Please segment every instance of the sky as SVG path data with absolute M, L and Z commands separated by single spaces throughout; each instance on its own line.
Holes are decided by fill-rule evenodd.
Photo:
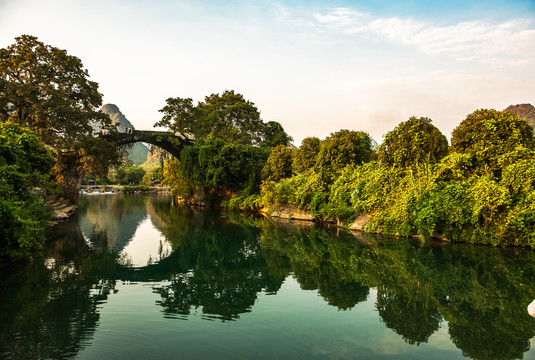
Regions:
M 81 59 L 92 80 L 97 82 L 105 103 L 115 103 L 137 129 L 150 129 L 163 116 L 159 111 L 170 97 L 192 98 L 196 102 L 211 94 L 234 90 L 256 105 L 264 121 L 278 121 L 293 138 L 296 146 L 306 137 L 315 136 L 321 139 L 340 129 L 366 131 L 380 144 L 386 133 L 412 116 L 429 117 L 449 140 L 452 131 L 469 113 L 482 108 L 502 110 L 509 105 L 525 103 L 535 104 L 535 0 L 438 1 L 394 0 L 287 1 L 117 0 L 0 0 L 0 47 L 6 47 L 15 42 L 15 37 L 24 34 L 36 35 L 43 43 L 60 48 Z

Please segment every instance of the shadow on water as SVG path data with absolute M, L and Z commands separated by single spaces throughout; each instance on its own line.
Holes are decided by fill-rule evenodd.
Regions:
M 293 276 L 303 290 L 316 290 L 326 303 L 342 311 L 349 311 L 376 292 L 375 307 L 381 321 L 407 343 L 416 346 L 426 342 L 446 322 L 452 343 L 466 356 L 476 359 L 519 359 L 530 347 L 530 340 L 535 334 L 535 323 L 524 310 L 535 294 L 535 256 L 532 251 L 521 249 L 502 249 L 456 245 L 438 246 L 416 244 L 403 240 L 361 235 L 357 237 L 345 231 L 335 231 L 312 225 L 302 226 L 243 215 L 219 213 L 175 205 L 166 197 L 108 197 L 83 198 L 78 218 L 52 228 L 46 245 L 31 264 L 18 264 L 1 272 L 0 285 L 3 290 L 0 295 L 0 357 L 8 359 L 43 358 L 71 358 L 90 343 L 99 322 L 99 308 L 114 292 L 117 281 L 152 282 L 152 290 L 159 298 L 156 303 L 165 318 L 187 319 L 194 312 L 201 312 L 203 318 L 225 321 L 238 320 L 242 314 L 252 311 L 260 293 L 276 294 L 287 277 Z M 120 252 L 131 242 L 136 230 L 147 216 L 166 240 L 172 251 L 148 266 L 139 267 L 125 266 Z

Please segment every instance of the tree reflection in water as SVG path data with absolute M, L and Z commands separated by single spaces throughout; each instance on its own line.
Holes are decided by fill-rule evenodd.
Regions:
M 153 292 L 159 295 L 157 303 L 164 317 L 186 319 L 199 311 L 204 319 L 237 320 L 241 314 L 252 311 L 260 292 L 275 294 L 289 275 L 293 276 L 304 290 L 316 290 L 328 304 L 346 312 L 370 297 L 370 288 L 377 289 L 376 310 L 384 325 L 400 336 L 409 344 L 418 345 L 428 342 L 441 326 L 446 326 L 452 341 L 465 355 L 475 359 L 520 359 L 530 346 L 530 340 L 535 334 L 535 324 L 525 310 L 535 293 L 535 256 L 532 251 L 454 245 L 442 246 L 425 246 L 404 240 L 361 235 L 357 237 L 345 231 L 333 231 L 314 225 L 301 226 L 250 216 L 219 213 L 173 205 L 168 198 L 153 198 L 134 200 L 132 212 L 121 210 L 119 202 L 107 203 L 100 199 L 89 209 L 81 209 L 80 216 L 91 215 L 97 229 L 85 218 L 82 228 L 91 229 L 89 241 L 99 252 L 88 246 L 76 220 L 57 227 L 44 251 L 36 255 L 33 264 L 15 266 L 0 274 L 0 287 L 9 291 L 0 292 L 0 358 L 72 358 L 90 342 L 99 321 L 99 307 L 114 291 L 116 281 L 151 282 Z M 122 265 L 117 251 L 129 241 L 125 234 L 133 234 L 128 228 L 147 216 L 165 237 L 173 249 L 171 254 L 148 266 L 137 268 Z M 101 214 L 118 214 L 123 221 L 114 224 Z
M 423 301 L 406 296 L 403 291 L 395 292 L 384 291 L 379 287 L 376 306 L 380 317 L 384 321 L 386 326 L 392 329 L 404 339 L 407 343 L 418 345 L 423 342 L 428 342 L 430 336 L 439 329 L 442 319 L 440 314 L 435 307 Z
M 74 357 L 93 335 L 99 321 L 98 306 L 105 301 L 115 286 L 115 278 L 112 270 L 115 259 L 113 254 L 91 254 L 81 233 L 77 218 L 66 223 L 62 223 L 55 228 L 54 238 L 44 252 L 34 254 L 34 261 L 30 264 L 17 264 L 3 272 L 0 278 L 0 288 L 7 290 L 0 293 L 0 359 L 41 359 Z
M 237 223 L 219 214 L 182 207 L 172 208 L 169 203 L 153 204 L 156 213 L 161 213 L 163 221 L 161 230 L 172 244 L 174 251 L 171 257 L 161 262 L 165 267 L 167 263 L 172 263 L 175 270 L 170 276 L 171 284 L 153 287 L 153 291 L 159 294 L 162 299 L 158 302 L 164 309 L 165 316 L 183 318 L 194 309 L 202 308 L 202 312 L 205 317 L 225 320 L 238 319 L 240 314 L 251 311 L 259 292 L 263 291 L 273 293 L 277 292 L 289 272 L 271 272 L 263 255 L 258 240 L 260 229 L 253 224 Z M 272 256 L 281 258 L 276 252 Z

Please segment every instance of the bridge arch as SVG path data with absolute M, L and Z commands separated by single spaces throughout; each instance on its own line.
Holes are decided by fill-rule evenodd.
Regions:
M 106 137 L 114 137 L 110 140 L 114 140 L 118 146 L 130 144 L 137 142 L 145 142 L 159 147 L 167 151 L 179 159 L 180 153 L 184 146 L 194 145 L 192 140 L 174 134 L 170 132 L 158 131 L 135 130 L 131 133 L 118 133 L 111 135 L 103 135 Z

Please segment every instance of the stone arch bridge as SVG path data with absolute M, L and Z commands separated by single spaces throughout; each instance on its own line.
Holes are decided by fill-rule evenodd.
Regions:
M 193 145 L 193 141 L 182 136 L 166 131 L 133 130 L 131 133 L 119 133 L 102 135 L 102 137 L 111 141 L 115 141 L 118 146 L 132 144 L 138 142 L 145 142 L 159 147 L 167 151 L 176 157 L 180 157 L 180 153 L 184 146 Z
M 111 142 L 115 142 L 119 146 L 131 144 L 138 142 L 145 142 L 159 147 L 167 151 L 176 157 L 180 157 L 180 153 L 184 146 L 194 145 L 193 141 L 182 136 L 166 131 L 157 131 L 135 130 L 129 133 L 123 133 L 101 134 L 101 138 Z M 67 179 L 66 184 L 63 189 L 65 197 L 75 204 L 78 198 L 82 181 L 84 176 L 84 172 L 78 170 L 78 165 L 77 161 L 71 161 L 64 172 Z

